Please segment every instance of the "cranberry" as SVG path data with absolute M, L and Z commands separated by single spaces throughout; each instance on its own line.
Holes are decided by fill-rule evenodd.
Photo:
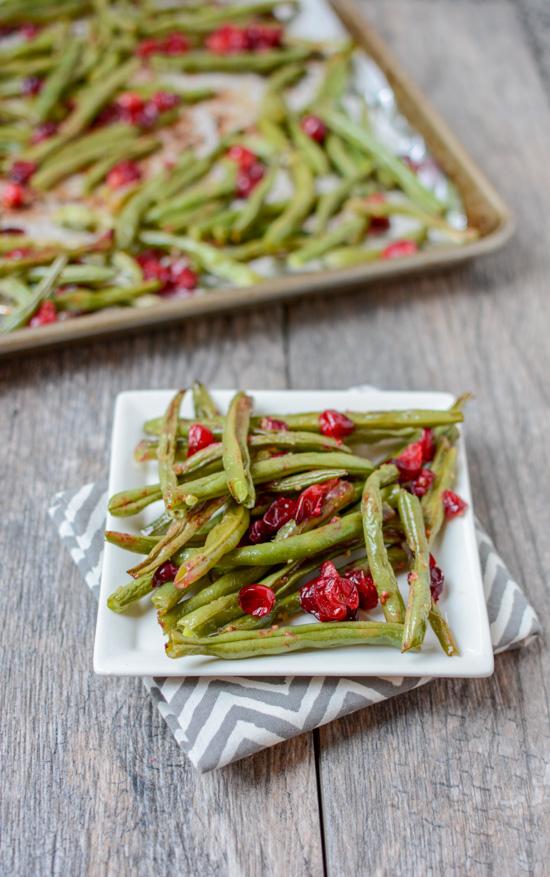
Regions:
M 345 415 L 335 410 L 327 409 L 319 415 L 320 430 L 323 435 L 338 439 L 346 437 L 352 434 L 355 428 L 354 423 Z
M 448 521 L 463 514 L 468 507 L 468 505 L 461 497 L 451 490 L 445 490 L 442 495 L 445 517 Z
M 117 99 L 111 114 L 114 112 L 114 117 L 109 118 L 109 112 L 99 117 L 102 122 L 113 121 L 117 119 L 132 125 L 141 124 L 141 119 L 145 109 L 146 103 L 140 95 L 134 92 L 123 92 Z
M 434 480 L 435 476 L 431 470 L 426 468 L 422 468 L 419 474 L 410 484 L 410 489 L 413 494 L 419 497 L 424 496 L 431 486 Z
M 180 103 L 180 98 L 177 94 L 161 91 L 159 91 L 152 96 L 151 101 L 159 112 L 164 112 L 172 109 Z
M 445 581 L 444 575 L 441 569 L 438 565 L 433 555 L 430 553 L 430 588 L 433 601 L 438 602 L 442 592 Z
M 211 33 L 207 38 L 205 42 L 206 47 L 211 51 L 222 55 L 247 51 L 249 48 L 249 39 L 245 29 L 229 24 L 221 27 Z
M 387 216 L 375 216 L 370 216 L 369 228 L 369 232 L 386 232 L 390 227 L 390 218 Z M 375 192 L 368 196 L 365 200 L 367 204 L 383 204 L 386 200 L 383 194 L 379 192 Z
M 295 517 L 297 511 L 298 501 L 295 499 L 287 497 L 282 497 L 277 499 L 272 503 L 264 514 L 262 519 L 264 526 L 268 528 L 273 532 L 278 531 L 282 526 Z
M 192 269 L 178 261 L 170 267 L 170 275 L 171 283 L 175 290 L 194 290 L 198 284 L 198 276 Z
M 283 31 L 280 26 L 274 26 L 259 24 L 253 24 L 246 27 L 247 48 L 254 51 L 270 49 L 279 47 L 282 41 Z
M 300 590 L 300 602 L 302 608 L 322 622 L 339 621 L 345 621 L 355 618 L 359 603 L 359 595 L 356 585 L 351 581 L 339 575 L 332 561 L 327 561 L 322 565 L 319 577 L 303 585 Z
M 31 143 L 36 144 L 48 139 L 56 134 L 59 126 L 54 122 L 45 122 L 40 124 L 34 128 L 31 138 Z
M 21 93 L 25 96 L 35 96 L 39 94 L 43 86 L 44 82 L 40 77 L 33 75 L 24 78 L 22 82 Z
M 9 177 L 13 182 L 25 184 L 35 172 L 37 168 L 36 162 L 20 160 L 21 161 L 14 161 L 9 170 Z
M 5 184 L 1 197 L 1 204 L 6 209 L 17 209 L 22 207 L 25 202 L 25 190 L 21 184 L 14 182 L 9 182 Z
M 215 442 L 215 438 L 210 429 L 199 423 L 194 423 L 190 425 L 188 433 L 188 444 L 187 457 L 190 457 L 200 450 L 207 447 Z
M 247 198 L 251 193 L 264 175 L 265 171 L 263 164 L 259 162 L 256 162 L 244 171 L 240 171 L 237 176 L 236 187 L 236 193 L 239 198 Z
M 33 253 L 32 249 L 28 248 L 16 248 L 4 254 L 4 258 L 16 260 L 20 259 L 25 258 L 32 255 Z
M 259 584 L 251 584 L 241 588 L 238 596 L 239 604 L 243 612 L 249 615 L 260 618 L 268 614 L 273 608 L 276 599 L 274 591 L 269 587 Z
M 227 155 L 228 158 L 236 162 L 241 170 L 246 170 L 258 161 L 258 158 L 256 154 L 247 148 L 241 145 L 234 145 L 228 150 Z
M 30 327 L 36 327 L 46 325 L 57 321 L 57 311 L 54 302 L 50 300 L 44 300 L 41 304 L 35 314 L 30 321 Z
M 153 101 L 147 101 L 144 105 L 142 110 L 135 115 L 131 123 L 134 125 L 144 129 L 152 129 L 157 123 L 160 113 L 158 108 Z
M 288 425 L 284 421 L 269 417 L 263 417 L 260 421 L 260 428 L 264 430 L 273 431 L 288 431 Z
M 35 38 L 39 32 L 39 28 L 35 24 L 31 23 L 24 23 L 19 29 L 20 34 L 27 40 L 30 40 Z
M 323 483 L 312 485 L 304 490 L 298 498 L 298 502 L 296 512 L 295 519 L 297 523 L 301 523 L 309 518 L 321 516 L 324 503 L 328 493 L 334 489 L 339 483 L 339 479 L 331 479 Z
M 325 124 L 318 116 L 310 114 L 305 116 L 301 119 L 300 126 L 306 135 L 318 143 L 323 143 L 327 134 L 327 129 Z
M 362 610 L 371 610 L 377 607 L 378 601 L 378 594 L 371 574 L 366 572 L 362 569 L 352 569 L 345 574 L 345 578 L 356 586 L 359 597 L 359 605 Z
M 424 428 L 422 431 L 422 435 L 420 442 L 422 446 L 423 462 L 429 462 L 433 459 L 435 452 L 435 443 L 432 430 L 429 428 Z
M 155 572 L 152 581 L 152 587 L 157 588 L 167 582 L 171 582 L 174 580 L 178 570 L 178 565 L 171 561 L 165 561 Z
M 8 226 L 0 228 L 0 234 L 7 235 L 24 235 L 25 233 L 24 229 L 14 226 Z
M 423 461 L 423 447 L 421 441 L 417 441 L 407 446 L 393 461 L 399 470 L 401 482 L 405 482 L 415 480 L 421 473 Z
M 190 42 L 184 34 L 178 32 L 174 32 L 163 39 L 160 46 L 161 52 L 168 55 L 180 55 L 186 53 L 190 48 Z
M 109 187 L 116 190 L 141 179 L 141 172 L 137 164 L 131 160 L 123 160 L 111 168 L 107 175 L 107 183 Z
M 248 539 L 251 543 L 256 544 L 266 541 L 269 537 L 271 535 L 268 529 L 263 522 L 262 518 L 260 518 L 251 525 L 248 531 Z
M 136 49 L 137 55 L 143 58 L 147 58 L 159 52 L 159 44 L 157 40 L 153 38 L 149 38 L 144 40 L 139 43 Z
M 418 246 L 414 241 L 405 239 L 403 240 L 396 241 L 384 248 L 381 254 L 382 259 L 389 259 L 405 257 L 413 255 L 418 252 Z
M 165 264 L 163 255 L 153 250 L 145 250 L 137 256 L 137 260 L 141 267 L 143 275 L 145 280 L 155 279 L 161 283 L 161 291 L 167 287 L 170 283 L 171 278 L 169 265 Z

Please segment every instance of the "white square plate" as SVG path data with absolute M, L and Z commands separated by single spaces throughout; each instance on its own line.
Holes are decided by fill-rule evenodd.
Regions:
M 460 656 L 450 658 L 443 654 L 432 632 L 428 631 L 422 652 L 403 654 L 387 646 L 342 647 L 338 649 L 300 652 L 242 660 L 227 661 L 207 656 L 192 656 L 175 660 L 165 656 L 163 637 L 151 605 L 146 600 L 124 615 L 114 614 L 106 605 L 107 598 L 118 586 L 128 580 L 126 570 L 132 559 L 128 553 L 110 544 L 105 544 L 94 654 L 94 671 L 99 674 L 149 676 L 284 676 L 288 675 L 321 676 L 415 676 L 482 677 L 493 672 L 493 655 L 474 527 L 474 519 L 464 443 L 461 435 L 458 446 L 459 454 L 456 490 L 469 504 L 467 513 L 447 525 L 436 555 L 446 577 L 446 585 L 439 605 L 449 620 L 460 649 Z M 344 391 L 251 391 L 257 412 L 280 414 L 331 408 L 359 410 L 415 408 L 446 409 L 454 399 L 449 394 L 434 392 L 389 392 L 363 389 Z M 157 481 L 156 464 L 136 464 L 133 459 L 133 449 L 141 437 L 144 420 L 162 415 L 174 390 L 129 391 L 118 395 L 115 409 L 109 487 L 109 494 Z M 158 514 L 158 504 L 131 519 L 107 517 L 107 529 L 138 529 Z M 212 393 L 223 411 L 234 392 L 225 390 Z M 182 416 L 193 416 L 189 393 L 182 407 Z M 406 580 L 403 576 L 403 594 L 406 588 Z M 310 615 L 300 621 L 313 620 Z

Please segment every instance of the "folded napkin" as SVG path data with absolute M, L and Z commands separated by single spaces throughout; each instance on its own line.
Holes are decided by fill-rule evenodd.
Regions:
M 204 772 L 217 768 L 372 704 L 427 683 L 430 678 L 326 678 L 322 677 L 250 678 L 159 678 L 147 677 L 142 680 L 175 738 L 195 767 Z M 105 517 L 108 496 L 105 483 L 96 483 L 55 495 L 49 512 L 63 542 L 67 546 L 87 585 L 97 599 L 99 593 Z M 488 535 L 477 522 L 477 538 L 493 645 L 495 653 L 525 644 L 541 630 L 534 610 L 498 555 Z

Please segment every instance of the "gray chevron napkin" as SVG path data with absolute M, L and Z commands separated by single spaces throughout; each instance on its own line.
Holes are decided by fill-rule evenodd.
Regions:
M 142 680 L 176 739 L 196 768 L 203 772 L 215 769 L 364 707 L 427 683 L 429 678 L 325 678 L 321 677 L 251 678 L 148 678 Z M 49 512 L 63 542 L 69 550 L 86 583 L 96 598 L 99 592 L 107 491 L 103 482 L 56 494 Z M 525 644 L 541 630 L 536 615 L 519 586 L 511 577 L 488 535 L 478 524 L 477 537 L 493 644 L 495 653 Z

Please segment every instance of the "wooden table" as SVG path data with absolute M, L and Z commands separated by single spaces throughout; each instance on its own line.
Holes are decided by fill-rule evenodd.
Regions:
M 548 875 L 549 753 L 545 697 L 549 673 L 548 651 L 542 642 L 498 658 L 493 679 L 439 681 L 209 775 L 198 775 L 180 751 L 137 680 L 96 678 L 90 665 L 96 608 L 66 552 L 60 546 L 46 514 L 48 499 L 59 489 L 106 476 L 114 396 L 123 389 L 185 385 L 194 375 L 216 387 L 344 387 L 364 380 L 388 388 L 474 390 L 477 399 L 468 412 L 468 437 L 476 510 L 545 621 L 549 611 L 550 511 L 543 483 L 549 472 L 550 182 L 550 11 L 544 0 L 437 0 L 368 0 L 368 14 L 507 199 L 517 216 L 518 234 L 506 251 L 459 271 L 314 301 L 195 323 L 130 339 L 106 341 L 0 365 L 0 442 L 3 449 L 3 525 L 0 537 L 3 596 L 3 730 L 0 740 L 3 774 L 1 873 L 13 877 L 44 875 L 293 875 Z

